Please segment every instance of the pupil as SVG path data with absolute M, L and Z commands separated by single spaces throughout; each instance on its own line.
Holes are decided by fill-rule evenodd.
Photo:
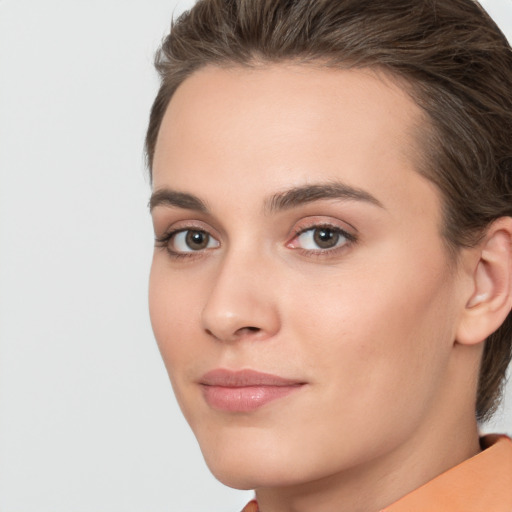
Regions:
M 204 232 L 200 231 L 189 231 L 186 236 L 186 242 L 188 246 L 192 249 L 202 249 L 207 247 L 209 239 L 208 235 Z
M 314 240 L 317 245 L 322 248 L 329 248 L 334 247 L 337 243 L 339 238 L 339 234 L 331 229 L 327 228 L 316 229 L 314 235 Z

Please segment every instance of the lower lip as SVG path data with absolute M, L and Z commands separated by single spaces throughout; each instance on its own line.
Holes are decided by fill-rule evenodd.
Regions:
M 212 408 L 224 411 L 235 412 L 249 412 L 257 409 L 272 401 L 288 396 L 301 388 L 301 384 L 296 385 L 282 386 L 265 386 L 259 385 L 253 386 L 233 387 L 211 386 L 203 385 L 203 393 L 206 401 Z

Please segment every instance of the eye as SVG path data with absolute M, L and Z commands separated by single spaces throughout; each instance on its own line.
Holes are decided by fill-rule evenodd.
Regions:
M 157 240 L 158 245 L 167 249 L 171 255 L 176 256 L 184 255 L 209 249 L 219 247 L 220 243 L 208 233 L 206 231 L 195 229 L 183 229 L 168 233 L 163 237 Z
M 179 252 L 197 251 L 218 246 L 218 242 L 205 231 L 193 230 L 184 230 L 174 234 L 170 241 L 173 249 Z
M 300 231 L 288 245 L 288 247 L 296 249 L 301 249 L 309 251 L 325 251 L 335 249 L 343 246 L 355 240 L 354 236 L 337 227 L 331 226 L 315 226 L 310 228 Z

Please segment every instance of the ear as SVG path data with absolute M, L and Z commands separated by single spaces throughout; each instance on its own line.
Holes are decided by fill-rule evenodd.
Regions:
M 472 345 L 483 341 L 501 326 L 512 308 L 512 217 L 503 217 L 493 222 L 488 229 L 484 238 L 475 250 L 477 255 L 473 260 L 471 288 L 471 294 L 468 298 L 456 334 L 456 341 L 461 344 Z

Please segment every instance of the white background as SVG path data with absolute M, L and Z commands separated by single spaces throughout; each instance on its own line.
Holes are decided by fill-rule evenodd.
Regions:
M 152 231 L 146 205 L 150 191 L 143 164 L 143 141 L 150 105 L 158 84 L 152 66 L 152 55 L 168 28 L 172 14 L 190 6 L 190 2 L 169 0 L 0 0 L 0 512 L 171 512 L 238 511 L 251 494 L 225 488 L 209 475 L 195 441 L 177 408 L 151 332 L 147 311 L 147 280 L 152 248 Z M 512 0 L 489 0 L 484 2 L 508 36 L 512 35 Z M 487 429 L 512 433 L 512 386 L 508 386 L 508 401 Z

